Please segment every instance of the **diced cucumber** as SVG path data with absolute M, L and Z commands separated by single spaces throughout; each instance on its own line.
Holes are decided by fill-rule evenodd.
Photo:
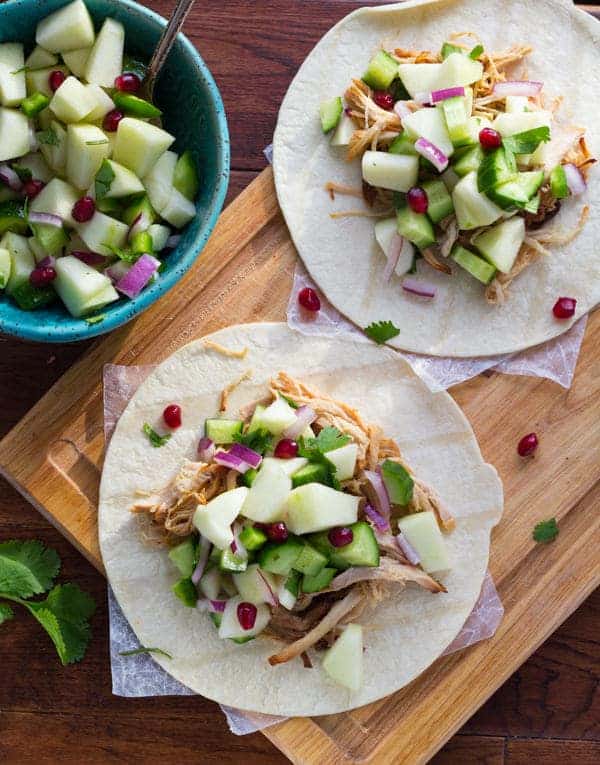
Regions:
M 111 169 L 114 176 L 108 190 L 104 196 L 107 198 L 118 198 L 130 196 L 144 192 L 144 187 L 139 179 L 132 171 L 116 162 L 106 159 L 105 163 Z
M 53 256 L 59 254 L 64 247 L 68 244 L 69 238 L 64 229 L 60 227 L 42 224 L 31 224 L 35 239 L 46 254 Z
M 44 287 L 33 287 L 29 281 L 23 283 L 12 292 L 11 296 L 21 310 L 30 311 L 46 306 L 55 301 L 57 297 L 56 293 L 52 286 L 48 285 Z
M 365 83 L 370 87 L 376 90 L 383 90 L 387 89 L 398 75 L 398 62 L 384 50 L 380 50 L 372 57 L 362 78 Z
M 160 210 L 161 217 L 173 226 L 178 229 L 182 228 L 194 218 L 196 214 L 196 205 L 173 187 L 170 192 L 169 199 L 165 207 Z
M 550 186 L 552 195 L 557 199 L 568 198 L 569 192 L 565 171 L 563 165 L 558 165 L 551 171 L 550 178 Z
M 300 592 L 301 576 L 300 572 L 292 569 L 284 580 L 282 590 L 285 589 L 292 595 L 297 598 Z M 280 591 L 280 600 L 281 598 L 281 589 Z
M 242 433 L 243 423 L 241 420 L 221 419 L 215 418 L 205 420 L 205 435 L 209 438 L 216 444 L 232 444 Z
M 69 76 L 60 86 L 56 91 L 50 103 L 50 108 L 59 120 L 65 123 L 74 123 L 79 122 L 89 115 L 97 106 L 96 99 L 88 89 L 75 77 Z
M 358 446 L 354 443 L 350 443 L 342 447 L 334 450 L 328 451 L 326 455 L 328 460 L 336 467 L 335 477 L 340 481 L 350 480 L 353 477 L 355 469 L 358 451 Z
M 28 237 L 28 244 L 31 250 L 35 260 L 36 264 L 38 264 L 44 259 L 48 256 L 48 254 L 39 242 L 34 236 Z M 70 252 L 66 252 L 66 254 L 71 254 Z
M 293 567 L 297 571 L 311 577 L 317 576 L 322 569 L 326 566 L 328 558 L 307 542 L 304 546 Z
M 0 103 L 6 107 L 17 107 L 26 96 L 26 82 L 24 68 L 24 52 L 22 43 L 7 43 L 0 43 Z
M 114 81 L 122 72 L 125 35 L 125 30 L 121 23 L 111 18 L 106 18 L 89 54 L 85 68 L 85 78 L 88 82 L 109 88 L 114 87 Z
M 441 101 L 441 106 L 445 119 L 449 137 L 454 147 L 456 147 L 471 143 L 471 134 L 469 128 L 469 122 L 470 112 L 467 111 L 467 99 L 463 95 L 451 98 Z
M 541 194 L 538 192 L 535 196 L 531 198 L 523 208 L 524 211 L 535 215 L 538 212 L 541 201 Z
M 55 265 L 57 276 L 52 284 L 70 313 L 75 317 L 81 317 L 117 299 L 118 295 L 107 277 L 78 259 L 69 255 L 57 259 Z
M 69 69 L 76 77 L 80 78 L 84 77 L 86 65 L 91 51 L 91 46 L 61 53 L 64 62 Z
M 52 67 L 58 63 L 58 56 L 50 52 L 38 45 L 36 45 L 25 61 L 25 67 L 28 69 L 36 69 Z
M 4 289 L 6 287 L 10 277 L 11 271 L 11 257 L 9 251 L 3 247 L 0 247 L 0 289 Z
M 114 249 L 124 247 L 126 242 L 129 231 L 129 227 L 123 223 L 98 211 L 97 210 L 91 220 L 85 223 L 77 223 L 76 228 L 79 235 L 91 251 L 104 255 L 112 255 Z
M 54 71 L 61 71 L 67 77 L 69 74 L 69 70 L 61 65 L 48 68 L 28 71 L 25 74 L 26 79 L 27 93 L 30 95 L 37 92 L 40 92 L 50 98 L 54 97 L 49 82 L 50 74 Z
M 29 125 L 27 117 L 20 111 L 14 109 L 4 108 L 0 108 L 0 161 L 19 158 L 29 153 L 30 149 L 29 130 Z
M 417 183 L 419 165 L 418 156 L 411 156 L 396 154 L 391 154 L 387 152 L 367 150 L 362 156 L 362 178 L 372 186 L 398 191 L 406 192 Z
M 414 212 L 410 207 L 406 206 L 398 211 L 397 216 L 397 229 L 399 234 L 407 239 L 411 242 L 419 249 L 424 249 L 434 244 L 436 240 L 433 227 L 427 215 Z
M 264 531 L 254 526 L 246 526 L 240 534 L 239 539 L 246 549 L 250 551 L 254 551 L 259 549 L 266 544 L 268 538 Z
M 240 487 L 223 493 L 210 500 L 206 505 L 198 505 L 193 517 L 193 524 L 200 534 L 211 541 L 216 547 L 222 550 L 228 549 L 234 539 L 231 525 L 237 517 L 249 491 L 247 487 Z
M 217 567 L 212 567 L 205 571 L 199 582 L 199 587 L 202 593 L 208 598 L 212 600 L 217 600 L 221 590 L 221 573 Z
M 363 636 L 362 627 L 357 624 L 348 624 L 333 645 L 325 654 L 322 663 L 323 670 L 335 681 L 352 691 L 358 691 L 363 685 Z
M 444 61 L 450 54 L 454 53 L 458 53 L 462 55 L 465 55 L 467 51 L 459 46 L 449 42 L 444 42 L 441 48 L 440 55 Z
M 110 148 L 107 138 L 100 128 L 88 124 L 72 125 L 67 126 L 67 158 L 66 173 L 68 181 L 79 190 L 85 190 L 89 187 L 95 177 L 103 162 L 108 156 Z
M 219 627 L 219 637 L 222 639 L 243 640 L 254 637 L 264 630 L 270 620 L 271 614 L 269 607 L 265 604 L 261 604 L 257 605 L 257 616 L 253 627 L 249 630 L 245 630 L 240 623 L 237 614 L 238 607 L 243 601 L 241 597 L 233 597 L 228 600 L 224 611 L 222 615 L 221 623 Z
M 296 472 L 292 476 L 292 486 L 294 489 L 305 484 L 317 483 L 328 484 L 329 480 L 329 477 L 327 469 L 324 464 L 316 463 L 310 463 Z
M 331 145 L 337 147 L 344 147 L 348 146 L 354 133 L 357 128 L 354 122 L 350 116 L 343 112 L 330 141 Z
M 492 265 L 470 251 L 460 245 L 456 245 L 451 254 L 452 259 L 479 281 L 484 284 L 488 284 L 494 276 L 496 270 Z
M 261 549 L 258 555 L 258 562 L 262 570 L 279 575 L 287 576 L 295 566 L 296 562 L 303 550 L 304 544 L 302 541 L 294 537 L 289 537 L 284 543 L 270 543 Z
M 363 521 L 359 521 L 350 526 L 353 533 L 353 542 L 343 547 L 335 547 L 329 542 L 327 530 L 309 537 L 310 543 L 318 550 L 327 557 L 331 565 L 338 569 L 345 569 L 353 566 L 374 567 L 379 566 L 380 556 L 379 547 L 372 528 L 369 524 Z
M 168 203 L 174 181 L 174 175 L 178 160 L 176 152 L 166 151 L 158 160 L 147 175 L 144 177 L 143 182 L 153 207 L 160 213 Z
M 15 200 L 8 200 L 0 203 L 0 235 L 4 234 L 7 230 L 19 234 L 26 234 L 28 230 L 28 224 L 23 205 Z
M 153 245 L 153 251 L 159 253 L 164 249 L 171 234 L 171 230 L 166 226 L 159 224 L 153 224 L 149 226 L 148 231 L 152 239 Z
M 86 121 L 91 122 L 99 122 L 105 117 L 107 113 L 114 109 L 115 105 L 113 101 L 103 88 L 93 82 L 85 86 L 87 90 L 91 95 L 95 103 L 95 108 L 86 116 Z M 110 150 L 112 153 L 112 144 Z
M 176 546 L 170 549 L 168 554 L 171 561 L 177 568 L 183 577 L 191 577 L 196 565 L 196 540 L 191 536 Z
M 195 608 L 197 604 L 198 596 L 197 591 L 195 586 L 189 577 L 184 577 L 172 586 L 172 590 L 175 595 L 186 607 Z
M 67 132 L 58 121 L 52 120 L 50 124 L 49 131 L 52 137 L 52 142 L 46 142 L 46 139 L 42 140 L 42 132 L 37 134 L 40 145 L 40 150 L 45 159 L 54 172 L 61 175 L 65 173 L 67 154 Z
M 513 180 L 488 190 L 487 194 L 495 203 L 504 209 L 516 208 L 524 208 L 528 201 L 536 194 L 543 182 L 544 178 L 544 172 L 540 170 L 520 173 Z
M 478 143 L 464 150 L 459 154 L 457 154 L 452 167 L 456 174 L 463 177 L 475 171 L 477 171 L 484 157 L 482 146 Z
M 23 236 L 7 231 L 0 241 L 0 247 L 8 251 L 10 256 L 11 263 L 10 274 L 6 286 L 6 290 L 9 295 L 11 294 L 24 283 L 28 283 L 30 274 L 35 267 L 35 261 L 28 244 L 27 239 Z
M 505 113 L 522 113 L 528 110 L 529 105 L 529 101 L 528 97 L 524 96 L 507 96 L 505 100 Z
M 324 567 L 315 575 L 304 574 L 302 578 L 302 592 L 307 593 L 313 593 L 318 592 L 328 587 L 332 580 L 338 572 L 337 569 L 329 567 Z
M 424 570 L 429 573 L 446 570 L 450 567 L 450 563 L 444 539 L 433 511 L 425 511 L 411 514 L 399 519 L 398 524 L 400 530 L 410 544 L 416 551 L 419 556 L 421 564 Z
M 199 180 L 197 168 L 193 153 L 187 149 L 179 158 L 175 166 L 173 177 L 173 186 L 189 200 L 194 201 L 199 191 Z
M 131 227 L 140 214 L 153 223 L 159 218 L 156 213 L 147 196 L 143 195 L 127 207 L 123 213 L 122 217 L 124 222 Z
M 509 273 L 516 259 L 525 237 L 525 224 L 523 218 L 516 216 L 491 227 L 478 234 L 472 239 L 472 243 L 477 249 L 495 268 L 504 273 Z
M 386 258 L 390 257 L 393 247 L 396 246 L 395 239 L 398 235 L 397 222 L 396 217 L 382 220 L 376 222 L 374 228 L 375 237 L 378 244 L 386 256 Z M 411 269 L 414 256 L 414 248 L 411 242 L 403 236 L 402 241 L 402 248 L 395 267 L 394 273 L 400 277 Z
M 284 398 L 278 395 L 275 400 L 261 412 L 258 421 L 261 427 L 265 428 L 273 435 L 278 436 L 288 427 L 296 421 L 296 412 Z
M 273 575 L 266 571 L 261 571 L 258 564 L 250 564 L 245 571 L 233 574 L 233 581 L 243 601 L 253 603 L 257 605 L 261 603 L 272 603 L 273 599 L 273 595 L 278 589 L 279 583 L 275 579 Z
M 142 180 L 152 169 L 161 156 L 171 145 L 174 141 L 174 137 L 160 128 L 135 118 L 125 117 L 119 123 L 113 154 L 113 159 L 129 168 Z
M 130 246 L 132 253 L 137 254 L 152 253 L 153 249 L 153 245 L 152 238 L 147 231 L 137 231 L 130 239 Z
M 42 111 L 47 108 L 50 102 L 49 97 L 41 93 L 35 93 L 23 99 L 21 103 L 21 108 L 26 117 L 33 119 Z
M 491 189 L 515 179 L 517 175 L 517 169 L 514 155 L 508 153 L 502 146 L 492 151 L 485 153 L 477 172 L 477 180 L 478 190 L 483 193 L 487 192 Z
M 418 153 L 414 147 L 416 139 L 415 137 L 410 137 L 405 130 L 396 137 L 393 140 L 389 147 L 388 152 L 392 154 L 396 154 L 418 156 Z
M 408 136 L 416 139 L 421 138 L 427 139 L 443 152 L 448 158 L 453 154 L 454 148 L 448 130 L 443 110 L 435 108 L 424 108 L 412 113 L 403 119 L 403 125 Z
M 262 465 L 249 491 L 248 495 L 240 512 L 243 516 L 257 522 L 270 523 L 283 519 L 285 515 L 285 506 L 292 487 L 292 483 L 290 478 L 281 467 L 273 463 L 267 463 L 266 465 Z
M 359 498 L 334 489 L 319 483 L 309 483 L 292 490 L 287 499 L 287 527 L 294 534 L 305 534 L 340 525 L 347 525 L 357 521 Z
M 92 20 L 83 0 L 76 0 L 51 14 L 38 23 L 36 30 L 36 40 L 37 44 L 54 53 L 63 52 L 91 46 L 94 40 L 94 29 Z
M 503 210 L 492 202 L 485 194 L 480 193 L 477 187 L 477 172 L 472 172 L 461 179 L 452 192 L 452 197 L 459 229 L 467 230 L 492 224 L 502 216 Z
M 428 204 L 427 215 L 434 224 L 438 223 L 452 213 L 454 209 L 451 196 L 447 189 L 443 180 L 433 179 L 423 183 L 422 187 L 426 192 L 428 200 Z
M 241 481 L 246 487 L 251 488 L 258 474 L 257 470 L 253 468 L 249 468 L 241 477 Z
M 333 129 L 337 126 L 343 111 L 343 105 L 341 97 L 337 96 L 320 104 L 319 114 L 323 133 L 326 133 Z

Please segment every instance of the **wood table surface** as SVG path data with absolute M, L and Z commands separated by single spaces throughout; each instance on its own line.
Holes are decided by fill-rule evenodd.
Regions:
M 231 734 L 217 705 L 199 697 L 123 699 L 111 695 L 105 580 L 21 497 L 0 478 L 0 538 L 39 538 L 59 551 L 63 561 L 62 581 L 75 581 L 94 595 L 98 605 L 90 648 L 83 664 L 62 668 L 45 634 L 24 613 L 0 628 L 0 763 L 209 763 L 247 763 L 271 765 L 288 761 L 261 733 L 239 738 Z M 600 592 L 596 592 L 522 667 L 435 757 L 433 763 L 508 765 L 569 762 L 584 765 L 600 762 Z M 221 0 L 217 2 L 198 1 L 184 28 L 211 68 L 221 90 L 227 110 L 232 141 L 232 171 L 228 202 L 236 196 L 266 164 L 261 149 L 270 142 L 279 104 L 296 69 L 319 37 L 336 21 L 359 4 L 335 0 Z M 14 425 L 90 344 L 56 345 L 28 344 L 0 335 L 0 438 Z M 174 5 L 172 1 L 160 0 L 146 4 L 166 16 Z

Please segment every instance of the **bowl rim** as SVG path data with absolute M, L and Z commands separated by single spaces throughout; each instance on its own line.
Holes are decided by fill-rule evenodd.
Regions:
M 173 269 L 162 275 L 158 281 L 144 290 L 137 298 L 116 304 L 114 312 L 98 323 L 87 325 L 84 318 L 78 319 L 67 314 L 65 318 L 71 323 L 48 325 L 35 322 L 36 311 L 20 311 L 20 315 L 30 319 L 23 325 L 20 320 L 0 318 L 0 333 L 25 340 L 52 344 L 83 341 L 106 334 L 128 323 L 157 301 L 180 281 L 201 254 L 216 224 L 223 207 L 230 179 L 230 140 L 227 120 L 221 94 L 212 74 L 199 52 L 186 35 L 180 32 L 177 38 L 204 79 L 213 103 L 218 134 L 221 139 L 217 145 L 217 179 L 212 191 L 209 207 L 200 230 L 192 243 Z M 140 13 L 163 29 L 167 24 L 167 20 L 155 11 L 132 0 L 111 0 L 116 4 Z M 24 4 L 22 0 L 7 0 L 0 4 L 0 18 L 4 9 Z

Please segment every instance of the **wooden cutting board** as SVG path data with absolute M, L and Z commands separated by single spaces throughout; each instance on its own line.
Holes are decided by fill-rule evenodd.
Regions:
M 494 530 L 490 567 L 506 609 L 504 621 L 494 638 L 439 661 L 402 692 L 354 712 L 312 719 L 294 719 L 265 730 L 265 735 L 294 762 L 309 765 L 355 762 L 380 763 L 425 763 L 600 582 L 600 376 L 599 311 L 590 318 L 573 386 L 569 391 L 541 379 L 498 375 L 482 376 L 454 388 L 452 394 L 471 420 L 486 459 L 496 465 L 505 484 L 506 506 L 502 523 Z M 179 285 L 138 319 L 96 343 L 33 408 L 0 444 L 0 472 L 101 571 L 96 525 L 97 496 L 103 454 L 102 369 L 104 364 L 154 364 L 188 341 L 232 323 L 284 319 L 296 254 L 277 204 L 271 169 L 267 169 L 227 208 L 201 257 Z M 535 523 L 555 515 L 561 532 L 551 545 L 535 545 L 530 534 Z M 521 461 L 514 450 L 520 436 L 535 429 L 542 443 L 534 459 Z M 390 651 L 401 651 L 403 646 L 389 646 Z

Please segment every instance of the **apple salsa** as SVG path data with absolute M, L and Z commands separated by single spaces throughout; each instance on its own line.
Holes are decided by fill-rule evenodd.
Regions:
M 516 78 L 514 70 L 532 51 L 532 47 L 517 45 L 502 53 L 487 53 L 476 38 L 470 46 L 465 41 L 474 34 L 455 34 L 437 53 L 401 49 L 378 51 L 361 79 L 354 79 L 344 95 L 321 104 L 320 116 L 323 132 L 332 131 L 331 146 L 347 148 L 347 160 L 362 159 L 363 197 L 374 209 L 376 240 L 387 258 L 384 279 L 401 276 L 403 289 L 429 299 L 435 297 L 435 286 L 409 276 L 417 272 L 417 257 L 438 271 L 451 275 L 453 262 L 485 286 L 486 299 L 493 304 L 503 303 L 512 281 L 534 260 L 549 253 L 546 247 L 565 245 L 581 232 L 588 214 L 587 205 L 582 209 L 578 226 L 571 232 L 550 231 L 545 225 L 558 211 L 564 199 L 584 193 L 589 168 L 595 162 L 585 144 L 585 129 L 559 122 L 560 98 L 551 100 L 544 95 L 542 82 Z M 357 192 L 330 182 L 326 187 L 332 194 Z
M 299 657 L 310 667 L 309 648 L 324 649 L 323 668 L 334 680 L 355 691 L 361 686 L 363 635 L 359 619 L 365 608 L 386 597 L 393 587 L 413 583 L 435 594 L 446 590 L 433 575 L 451 568 L 443 533 L 454 529 L 454 520 L 432 489 L 414 476 L 393 439 L 385 437 L 379 427 L 366 423 L 356 410 L 281 372 L 270 381 L 268 398 L 242 408 L 240 419 L 226 419 L 223 415 L 205 420 L 205 436 L 198 443 L 198 462 L 186 460 L 170 484 L 156 493 L 141 492 L 131 511 L 142 515 L 170 548 L 169 555 L 181 578 L 172 589 L 185 606 L 207 612 L 221 638 L 244 644 L 262 634 L 285 644 L 268 660 L 272 666 Z M 177 404 L 166 407 L 162 419 L 172 428 L 181 424 L 182 410 Z M 161 436 L 146 424 L 143 429 L 153 446 L 162 446 L 170 435 Z
M 158 125 L 162 111 L 139 95 L 146 70 L 143 63 L 125 55 L 125 32 L 122 23 L 106 17 L 97 35 L 84 1 L 76 0 L 40 21 L 36 30 L 36 46 L 25 59 L 23 43 L 0 43 L 0 286 L 24 311 L 38 308 L 60 299 L 73 317 L 88 317 L 121 297 L 134 298 L 159 276 L 162 266 L 161 255 L 178 245 L 178 232 L 197 214 L 194 202 L 199 187 L 198 174 L 190 150 L 180 156 L 169 150 L 175 138 Z

